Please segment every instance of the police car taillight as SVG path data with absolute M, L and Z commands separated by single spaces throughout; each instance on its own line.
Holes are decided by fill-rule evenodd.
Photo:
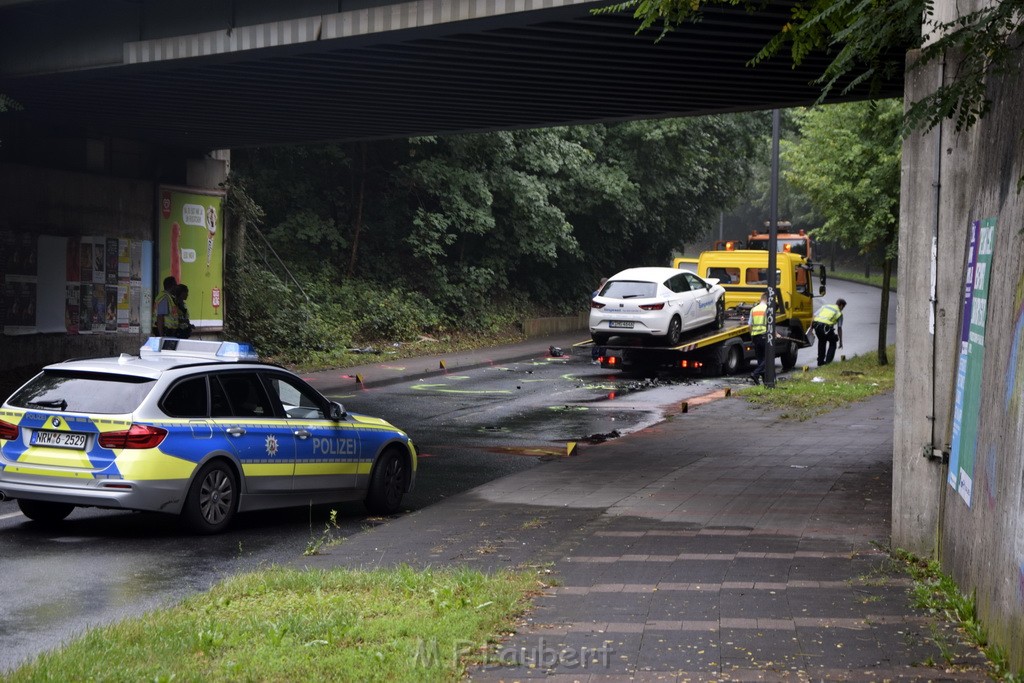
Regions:
M 101 447 L 109 449 L 144 449 L 153 448 L 159 445 L 167 435 L 167 430 L 161 428 L 145 425 L 133 424 L 128 430 L 100 433 L 98 441 Z
M 15 425 L 2 420 L 0 420 L 0 439 L 7 440 L 9 441 L 18 439 L 19 435 L 19 427 Z

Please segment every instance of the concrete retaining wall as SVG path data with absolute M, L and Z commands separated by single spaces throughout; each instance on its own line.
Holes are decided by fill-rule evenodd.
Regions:
M 927 557 L 938 557 L 966 593 L 976 595 L 979 614 L 993 641 L 1007 648 L 1014 668 L 1024 668 L 1024 245 L 1024 196 L 1017 191 L 1017 181 L 1024 172 L 1021 133 L 1024 128 L 1024 92 L 1019 76 L 1023 63 L 1003 79 L 992 79 L 987 89 L 994 108 L 981 124 L 957 135 L 948 124 L 943 130 L 909 137 L 904 144 L 900 237 L 899 293 L 897 300 L 897 375 L 894 442 L 893 543 Z M 968 241 L 973 220 L 996 219 L 984 329 L 983 368 L 980 377 L 965 384 L 981 393 L 978 409 L 956 409 L 955 399 Z M 928 456 L 936 449 L 949 453 L 955 414 L 965 425 L 976 418 L 979 437 L 960 451 L 973 460 L 970 495 L 965 497 L 948 482 L 949 464 Z M 906 96 L 909 101 L 931 92 L 942 76 L 941 66 L 908 73 Z M 944 74 L 956 74 L 956 61 L 948 58 Z M 936 283 L 933 309 L 930 282 L 934 271 Z M 929 332 L 934 314 L 934 334 Z

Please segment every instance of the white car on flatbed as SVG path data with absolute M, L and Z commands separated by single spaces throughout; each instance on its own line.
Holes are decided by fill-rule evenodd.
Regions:
M 643 267 L 624 270 L 611 277 L 591 302 L 589 325 L 592 339 L 597 344 L 605 344 L 614 336 L 649 339 L 660 345 L 677 346 L 686 332 L 709 326 L 721 329 L 725 319 L 724 290 L 715 279 L 704 279 L 689 271 L 665 267 Z

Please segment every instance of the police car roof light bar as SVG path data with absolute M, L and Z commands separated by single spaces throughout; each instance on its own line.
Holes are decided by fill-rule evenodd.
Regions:
M 231 362 L 258 361 L 258 356 L 251 344 L 236 342 L 225 342 L 198 340 L 190 340 L 161 337 L 150 337 L 140 349 L 140 357 L 179 356 Z

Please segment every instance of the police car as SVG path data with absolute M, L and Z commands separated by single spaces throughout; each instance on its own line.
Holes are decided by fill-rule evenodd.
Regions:
M 407 434 L 381 419 L 350 413 L 285 369 L 259 362 L 251 347 L 240 343 L 150 338 L 137 355 L 69 361 L 47 366 L 0 406 L 0 499 L 16 499 L 25 516 L 41 522 L 60 522 L 77 506 L 138 510 L 176 514 L 198 534 L 223 531 L 237 512 L 361 499 L 374 515 L 398 512 L 403 495 L 414 486 L 418 453 Z

